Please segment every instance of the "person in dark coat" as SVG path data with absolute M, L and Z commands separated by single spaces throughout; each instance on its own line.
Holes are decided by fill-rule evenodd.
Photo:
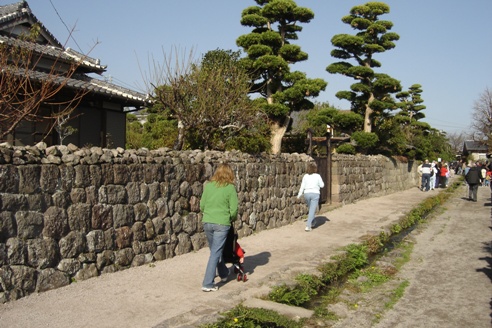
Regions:
M 472 163 L 470 168 L 466 174 L 465 179 L 469 186 L 469 200 L 471 200 L 475 202 L 477 202 L 477 193 L 479 185 L 481 185 L 482 181 L 481 172 L 479 168 L 477 167 L 475 163 Z

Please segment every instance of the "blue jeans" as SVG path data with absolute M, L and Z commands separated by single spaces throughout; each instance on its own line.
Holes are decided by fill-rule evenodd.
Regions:
M 207 239 L 210 250 L 210 254 L 205 273 L 205 276 L 201 287 L 212 288 L 214 285 L 214 279 L 216 275 L 216 270 L 221 278 L 229 276 L 229 271 L 222 259 L 222 255 L 224 246 L 228 233 L 230 226 L 228 226 L 210 223 L 204 223 L 204 230 L 206 234 Z
M 308 219 L 306 225 L 307 229 L 312 227 L 312 223 L 315 217 L 316 210 L 318 206 L 320 195 L 319 193 L 305 193 L 304 196 L 306 203 L 308 206 L 309 210 L 308 215 Z

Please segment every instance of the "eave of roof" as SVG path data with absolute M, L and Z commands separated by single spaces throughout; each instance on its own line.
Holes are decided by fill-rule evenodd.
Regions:
M 148 95 L 125 88 L 111 83 L 90 77 L 84 74 L 75 74 L 69 78 L 62 76 L 50 74 L 44 72 L 34 71 L 30 70 L 28 74 L 30 79 L 35 82 L 45 82 L 49 81 L 57 85 L 63 85 L 74 90 L 78 90 L 82 92 L 86 91 L 89 93 L 105 97 L 109 99 L 114 98 L 126 101 L 129 104 L 135 106 L 148 106 L 153 103 Z M 14 74 L 24 77 L 25 71 L 19 71 Z
M 99 64 L 99 59 L 90 58 L 70 48 L 65 49 L 47 45 L 42 45 L 37 43 L 25 41 L 0 35 L 0 43 L 27 49 L 43 56 L 48 57 L 54 60 L 62 60 L 69 64 L 75 61 L 79 68 L 85 68 L 86 71 L 99 74 L 103 73 L 106 70 L 107 66 Z

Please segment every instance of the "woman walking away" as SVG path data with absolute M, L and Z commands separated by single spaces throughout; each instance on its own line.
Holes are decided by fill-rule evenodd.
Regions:
M 223 249 L 231 224 L 237 218 L 238 204 L 238 198 L 236 189 L 234 183 L 234 174 L 231 168 L 228 164 L 221 164 L 217 169 L 209 182 L 205 183 L 204 188 L 200 202 L 200 208 L 203 214 L 203 226 L 207 239 L 210 250 L 210 254 L 205 273 L 205 276 L 202 285 L 202 291 L 207 292 L 219 290 L 214 281 L 217 271 L 222 283 L 228 280 L 229 271 L 222 258 Z
M 306 224 L 305 231 L 307 232 L 311 231 L 314 218 L 316 210 L 318 206 L 320 195 L 320 189 L 324 187 L 324 183 L 321 177 L 317 172 L 317 168 L 316 163 L 312 162 L 308 164 L 307 173 L 303 176 L 297 199 L 304 195 L 305 201 L 308 206 L 309 210 L 308 215 L 308 219 Z

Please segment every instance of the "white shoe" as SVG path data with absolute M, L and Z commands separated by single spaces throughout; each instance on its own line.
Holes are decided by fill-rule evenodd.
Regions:
M 312 229 L 308 227 L 306 227 L 305 230 L 306 232 L 310 232 Z

